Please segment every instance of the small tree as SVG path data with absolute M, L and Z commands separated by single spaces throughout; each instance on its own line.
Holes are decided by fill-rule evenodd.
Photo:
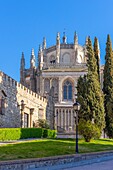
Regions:
M 99 43 L 97 37 L 95 37 L 94 42 L 94 55 L 96 60 L 97 68 L 97 72 L 99 80 L 100 82 L 100 56 Z
M 79 134 L 83 136 L 86 142 L 91 142 L 89 141 L 93 138 L 99 138 L 101 134 L 101 133 L 100 129 L 97 127 L 98 126 L 93 123 L 94 122 L 83 120 L 85 119 L 81 119 L 79 123 Z
M 79 114 L 79 120 L 82 119 L 87 120 L 85 121 L 90 121 L 94 120 L 94 122 L 98 127 L 101 131 L 102 131 L 105 126 L 105 119 L 104 108 L 104 104 L 103 95 L 101 91 L 100 84 L 98 76 L 97 69 L 96 58 L 95 58 L 93 49 L 91 41 L 89 36 L 88 40 L 87 49 L 87 58 L 88 74 L 83 77 L 78 78 L 77 89 L 78 102 L 80 102 L 81 106 L 81 108 Z
M 104 97 L 105 95 L 104 100 L 104 102 L 106 117 L 105 116 L 106 122 L 106 130 L 105 128 L 107 135 L 110 137 L 108 138 L 113 138 L 113 58 L 112 43 L 110 37 L 110 35 L 107 36 L 106 49 L 105 61 L 104 72 L 104 76 L 103 87 Z
M 34 122 L 34 127 L 38 127 L 48 129 L 50 128 L 48 123 L 47 120 L 43 119 L 39 119 Z

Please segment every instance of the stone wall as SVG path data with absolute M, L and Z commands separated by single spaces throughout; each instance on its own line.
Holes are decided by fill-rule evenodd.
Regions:
M 68 155 L 58 156 L 43 158 L 39 158 L 29 159 L 19 160 L 1 161 L 0 164 L 0 170 L 28 170 L 37 168 L 40 169 L 54 169 L 55 164 L 58 168 L 58 170 L 60 165 L 60 170 L 62 166 L 62 169 L 67 168 L 67 165 L 68 167 L 69 163 L 75 163 L 77 164 L 81 161 L 85 161 L 90 164 L 95 162 L 95 163 L 101 160 L 108 160 L 110 156 L 112 160 L 113 158 L 113 151 L 105 151 L 101 152 L 96 152 L 92 153 L 78 154 Z M 71 165 L 70 169 L 72 166 L 72 164 Z M 63 166 L 64 164 L 65 166 L 65 167 Z
M 0 127 L 27 127 L 32 127 L 34 122 L 40 118 L 42 119 L 46 119 L 46 110 L 47 100 L 39 95 L 33 92 L 24 86 L 13 79 L 7 75 L 0 71 L 0 113 Z M 22 103 L 23 101 L 24 103 L 24 104 Z M 26 123 L 25 121 L 26 118 Z

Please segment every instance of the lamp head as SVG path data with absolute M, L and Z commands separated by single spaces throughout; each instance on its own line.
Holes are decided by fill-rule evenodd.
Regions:
M 76 101 L 73 105 L 74 112 L 75 111 L 79 111 L 80 110 L 80 106 L 79 102 Z

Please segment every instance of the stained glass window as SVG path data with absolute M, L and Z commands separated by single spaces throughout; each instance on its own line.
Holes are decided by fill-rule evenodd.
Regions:
M 72 100 L 72 86 L 71 82 L 67 81 L 64 83 L 63 90 L 63 96 L 64 100 Z

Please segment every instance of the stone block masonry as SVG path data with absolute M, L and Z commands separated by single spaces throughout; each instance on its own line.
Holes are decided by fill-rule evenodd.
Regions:
M 0 170 L 28 170 L 37 168 L 46 169 L 44 168 L 49 169 L 47 168 L 52 169 L 52 166 L 57 166 L 61 165 L 63 166 L 65 164 L 72 163 L 76 163 L 76 164 L 81 161 L 88 161 L 88 159 L 91 163 L 91 161 L 89 160 L 98 159 L 98 160 L 104 157 L 106 157 L 106 158 L 111 156 L 112 158 L 113 154 L 113 151 L 107 151 L 105 152 L 98 152 L 92 153 L 80 154 L 74 155 L 76 154 L 70 155 L 58 156 L 43 158 L 39 158 L 19 160 L 5 161 L 1 161 L 0 164 Z M 65 167 L 66 169 L 66 166 Z
M 39 94 L 35 93 L 16 81 L 4 73 L 0 71 L 0 127 L 33 127 L 33 122 L 34 122 L 40 118 L 41 119 L 46 119 L 46 110 L 47 100 Z M 24 105 L 23 103 L 24 101 Z

